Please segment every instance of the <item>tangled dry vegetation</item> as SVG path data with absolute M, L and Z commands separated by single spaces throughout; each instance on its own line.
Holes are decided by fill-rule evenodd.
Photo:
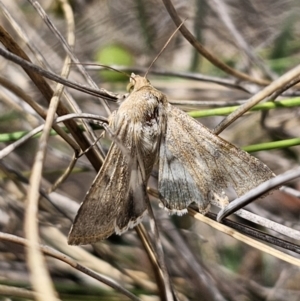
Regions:
M 160 243 L 152 235 L 146 217 L 143 225 L 120 236 L 114 236 L 93 245 L 77 247 L 67 245 L 67 235 L 79 205 L 101 165 L 101 155 L 107 151 L 110 141 L 105 138 L 100 140 L 101 152 L 96 146 L 83 156 L 79 156 L 104 130 L 82 119 L 72 119 L 54 126 L 55 132 L 47 139 L 53 118 L 71 113 L 91 113 L 105 118 L 119 105 L 115 102 L 103 100 L 50 81 L 31 69 L 23 69 L 1 51 L 0 128 L 1 151 L 0 156 L 0 300 L 159 300 L 300 300 L 300 261 L 299 252 L 300 226 L 299 177 L 286 183 L 281 190 L 254 202 L 238 215 L 233 215 L 223 224 L 215 222 L 216 207 L 205 218 L 192 209 L 183 217 L 169 216 L 159 206 L 154 192 L 157 186 L 157 168 L 153 172 L 149 182 L 152 205 L 159 229 L 160 238 L 164 253 L 165 270 L 152 247 Z M 112 65 L 119 70 L 144 74 L 149 65 L 178 25 L 178 15 L 193 35 L 194 40 L 185 32 L 177 33 L 150 71 L 149 76 L 153 85 L 165 93 L 171 103 L 186 111 L 193 111 L 193 117 L 203 117 L 200 121 L 210 128 L 216 127 L 235 107 L 248 101 L 268 102 L 253 112 L 243 114 L 220 135 L 236 145 L 250 151 L 265 163 L 278 175 L 297 170 L 300 157 L 299 79 L 300 43 L 300 4 L 294 0 L 258 1 L 217 0 L 173 1 L 166 0 L 84 1 L 49 0 L 39 1 L 49 19 L 43 19 L 37 1 L 5 0 L 1 3 L 1 35 L 2 49 L 26 59 L 25 55 L 35 64 L 73 82 L 92 87 L 91 80 L 111 93 L 111 99 L 125 93 L 126 82 L 116 80 L 114 73 L 101 72 L 99 67 L 77 64 L 72 54 L 82 63 L 93 62 Z M 21 140 L 24 135 L 44 124 L 42 136 Z M 103 49 L 117 55 L 103 56 Z M 89 80 L 83 71 L 84 67 L 90 75 Z M 62 36 L 70 47 L 67 51 Z M 173 2 L 175 12 L 170 9 Z

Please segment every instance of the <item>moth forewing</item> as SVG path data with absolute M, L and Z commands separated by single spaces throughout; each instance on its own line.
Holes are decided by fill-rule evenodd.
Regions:
M 133 227 L 140 222 L 141 217 L 145 214 L 147 197 L 145 184 L 142 180 L 141 170 L 135 157 L 130 161 L 114 143 L 111 147 L 102 167 L 80 207 L 70 232 L 68 242 L 70 244 L 86 244 L 95 242 L 108 237 L 115 232 L 119 234 L 125 232 L 128 228 Z M 139 198 L 137 202 L 137 195 Z
M 171 213 L 175 212 L 181 214 L 183 209 L 188 207 L 189 204 L 195 202 L 198 206 L 200 211 L 204 213 L 208 210 L 210 201 L 215 198 L 215 195 L 222 197 L 226 188 L 231 187 L 235 190 L 238 196 L 243 194 L 274 176 L 271 170 L 264 164 L 257 159 L 214 134 L 211 131 L 179 109 L 169 104 L 167 110 L 167 126 L 160 152 L 159 175 L 159 189 L 162 203 Z
M 68 242 L 70 244 L 88 244 L 104 239 L 114 233 L 120 234 L 137 225 L 146 213 L 148 198 L 146 191 L 146 185 L 152 169 L 158 157 L 158 153 L 161 137 L 164 127 L 164 112 L 167 102 L 164 95 L 152 87 L 147 79 L 137 76 L 133 76 L 133 91 L 128 97 L 112 115 L 110 119 L 110 125 L 113 143 L 103 164 L 84 200 L 80 207 L 70 232 Z

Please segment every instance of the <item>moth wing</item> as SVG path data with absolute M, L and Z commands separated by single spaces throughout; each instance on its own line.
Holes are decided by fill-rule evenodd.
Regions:
M 206 212 L 212 199 L 215 195 L 220 196 L 224 195 L 224 189 L 232 187 L 239 196 L 274 176 L 272 172 L 267 166 L 257 159 L 246 152 L 237 148 L 233 145 L 214 134 L 208 129 L 182 111 L 168 104 L 167 115 L 167 124 L 165 136 L 162 140 L 160 151 L 159 176 L 159 190 L 162 202 L 165 207 L 172 212 L 178 212 L 179 214 L 191 203 L 195 202 L 198 206 L 200 211 Z
M 160 147 L 159 174 L 158 188 L 162 204 L 172 213 L 176 213 L 179 215 L 186 213 L 190 203 L 195 202 L 202 205 L 200 206 L 203 210 L 208 207 L 209 203 L 205 199 L 199 191 L 199 189 L 195 181 L 186 167 L 178 158 L 176 158 L 169 148 L 164 137 Z
M 146 202 L 148 198 L 146 191 L 145 182 L 142 175 L 142 169 L 137 158 L 133 153 L 132 160 L 122 152 L 118 146 L 113 143 L 103 164 L 90 189 L 87 194 L 78 211 L 68 237 L 68 243 L 72 245 L 87 244 L 93 243 L 106 238 L 115 233 L 120 234 L 137 225 L 142 219 L 146 211 Z

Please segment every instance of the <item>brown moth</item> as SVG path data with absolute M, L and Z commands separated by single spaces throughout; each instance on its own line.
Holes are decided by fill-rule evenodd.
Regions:
M 115 137 L 103 164 L 84 200 L 80 207 L 69 234 L 68 243 L 76 245 L 93 243 L 106 238 L 114 233 L 121 234 L 140 223 L 147 210 L 148 197 L 146 187 L 152 169 L 155 163 L 159 161 L 159 169 L 158 188 L 162 205 L 171 213 L 182 214 L 187 212 L 187 207 L 194 202 L 202 213 L 206 213 L 213 198 L 224 194 L 224 189 L 232 187 L 239 196 L 274 176 L 271 170 L 264 164 L 257 159 L 214 134 L 204 126 L 179 109 L 169 104 L 166 96 L 151 85 L 147 78 L 132 74 L 130 81 L 132 88 L 131 94 L 127 98 L 111 116 L 109 125 Z

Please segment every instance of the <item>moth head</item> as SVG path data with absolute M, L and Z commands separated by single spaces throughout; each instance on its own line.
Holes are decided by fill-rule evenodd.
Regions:
M 142 88 L 143 87 L 147 86 L 151 86 L 151 85 L 148 79 L 144 77 L 138 76 L 140 75 L 135 75 L 133 72 L 130 77 L 130 81 L 128 85 L 127 86 L 127 91 L 130 93 L 134 91 L 136 91 Z

